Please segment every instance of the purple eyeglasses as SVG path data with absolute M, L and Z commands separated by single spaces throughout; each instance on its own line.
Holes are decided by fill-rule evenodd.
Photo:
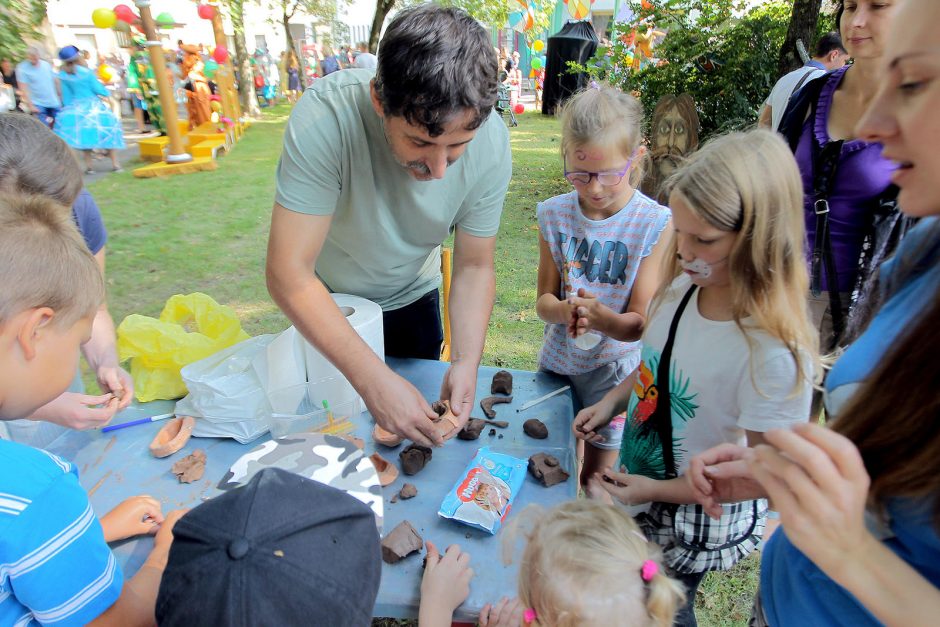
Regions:
M 564 177 L 573 185 L 586 185 L 590 184 L 591 180 L 596 177 L 599 183 L 603 186 L 614 186 L 620 183 L 632 165 L 633 157 L 631 157 L 621 171 L 589 172 L 569 172 L 567 169 L 566 158 L 564 164 Z

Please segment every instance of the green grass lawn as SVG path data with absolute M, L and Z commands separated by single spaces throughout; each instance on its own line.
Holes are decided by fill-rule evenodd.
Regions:
M 267 295 L 264 280 L 265 251 L 274 191 L 274 175 L 289 108 L 282 106 L 267 111 L 263 119 L 254 124 L 230 154 L 220 158 L 218 170 L 161 179 L 135 179 L 129 171 L 107 176 L 89 187 L 101 208 L 109 232 L 107 270 L 110 308 L 116 323 L 132 312 L 157 317 L 167 298 L 174 294 L 200 291 L 235 309 L 249 335 L 280 332 L 290 324 Z M 483 360 L 484 364 L 534 370 L 543 328 L 535 313 L 538 237 L 535 214 L 536 202 L 569 190 L 562 176 L 559 154 L 559 130 L 557 120 L 529 112 L 519 117 L 519 126 L 511 130 L 514 173 L 504 208 L 496 255 L 497 295 Z M 702 626 L 746 625 L 757 580 L 757 558 L 750 558 L 729 573 L 710 575 L 703 584 L 697 599 L 699 621 Z

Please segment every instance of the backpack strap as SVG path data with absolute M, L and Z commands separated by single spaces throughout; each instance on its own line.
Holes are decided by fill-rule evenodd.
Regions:
M 792 153 L 796 151 L 805 121 L 810 108 L 815 114 L 815 107 L 820 94 L 828 79 L 830 72 L 809 81 L 800 89 L 792 94 L 777 129 L 785 138 L 790 146 Z

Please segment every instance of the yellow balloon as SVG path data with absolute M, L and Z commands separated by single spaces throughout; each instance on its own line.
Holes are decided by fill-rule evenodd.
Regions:
M 99 28 L 111 28 L 116 23 L 117 19 L 115 12 L 113 10 L 105 8 L 100 8 L 93 11 L 92 16 L 92 20 L 94 25 Z
M 112 81 L 114 77 L 113 70 L 108 66 L 103 64 L 98 67 L 98 76 L 103 82 L 108 83 Z
M 534 51 L 537 52 L 541 52 L 544 48 L 544 42 L 541 40 L 537 40 L 535 41 L 534 41 L 532 46 Z

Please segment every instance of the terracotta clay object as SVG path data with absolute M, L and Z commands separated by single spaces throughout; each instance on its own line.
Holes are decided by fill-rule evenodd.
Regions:
M 458 434 L 460 430 L 460 423 L 458 418 L 450 411 L 449 402 L 445 400 L 432 402 L 432 409 L 439 415 L 439 419 L 435 423 L 437 430 L 445 441 Z
M 167 423 L 157 434 L 149 446 L 149 450 L 154 457 L 161 458 L 169 456 L 178 451 L 186 444 L 190 437 L 195 423 L 193 417 L 187 416 L 180 416 Z
M 416 496 L 418 492 L 417 488 L 413 484 L 405 483 L 399 491 L 398 495 L 401 499 L 406 500 L 412 498 Z
M 373 453 L 369 458 L 375 467 L 379 477 L 380 485 L 383 487 L 390 485 L 399 475 L 398 469 L 391 463 L 377 453 Z
M 480 406 L 487 418 L 491 419 L 495 418 L 496 414 L 495 410 L 493 408 L 494 404 L 512 403 L 513 397 L 511 396 L 506 397 L 502 396 L 490 396 L 480 400 Z
M 376 424 L 374 427 L 372 434 L 373 439 L 378 443 L 388 447 L 396 447 L 404 441 L 404 438 L 398 435 L 388 431 Z
M 505 421 L 486 419 L 488 418 L 479 419 L 481 418 L 475 418 L 471 417 L 471 420 L 474 419 L 480 420 L 489 425 L 500 428 L 506 428 L 509 426 L 509 422 Z
M 351 442 L 360 450 L 364 450 L 365 441 L 355 436 L 349 435 L 341 435 L 342 438 Z
M 475 418 L 470 418 L 464 428 L 457 434 L 457 438 L 463 440 L 475 440 L 479 438 L 486 424 L 483 420 Z
M 542 483 L 545 487 L 549 487 L 565 481 L 569 478 L 569 474 L 561 466 L 557 458 L 546 453 L 539 453 L 530 457 L 528 461 L 528 471 L 534 478 Z
M 175 462 L 172 467 L 172 471 L 177 477 L 180 483 L 191 483 L 197 481 L 202 478 L 205 470 L 206 458 L 206 453 L 201 449 L 195 449 L 193 453 Z
M 405 520 L 395 527 L 381 542 L 382 554 L 383 561 L 390 564 L 396 563 L 405 557 L 415 552 L 420 551 L 423 545 L 423 541 L 409 521 Z
M 430 448 L 412 443 L 400 452 L 399 456 L 401 463 L 403 472 L 407 475 L 414 475 L 423 469 L 432 457 L 432 452 Z
M 511 373 L 505 370 L 499 370 L 493 377 L 491 384 L 491 395 L 499 394 L 512 395 L 512 389 L 513 379 Z
M 546 439 L 548 436 L 548 429 L 544 423 L 537 419 L 533 418 L 525 421 L 523 424 L 523 431 L 532 438 L 539 439 Z

